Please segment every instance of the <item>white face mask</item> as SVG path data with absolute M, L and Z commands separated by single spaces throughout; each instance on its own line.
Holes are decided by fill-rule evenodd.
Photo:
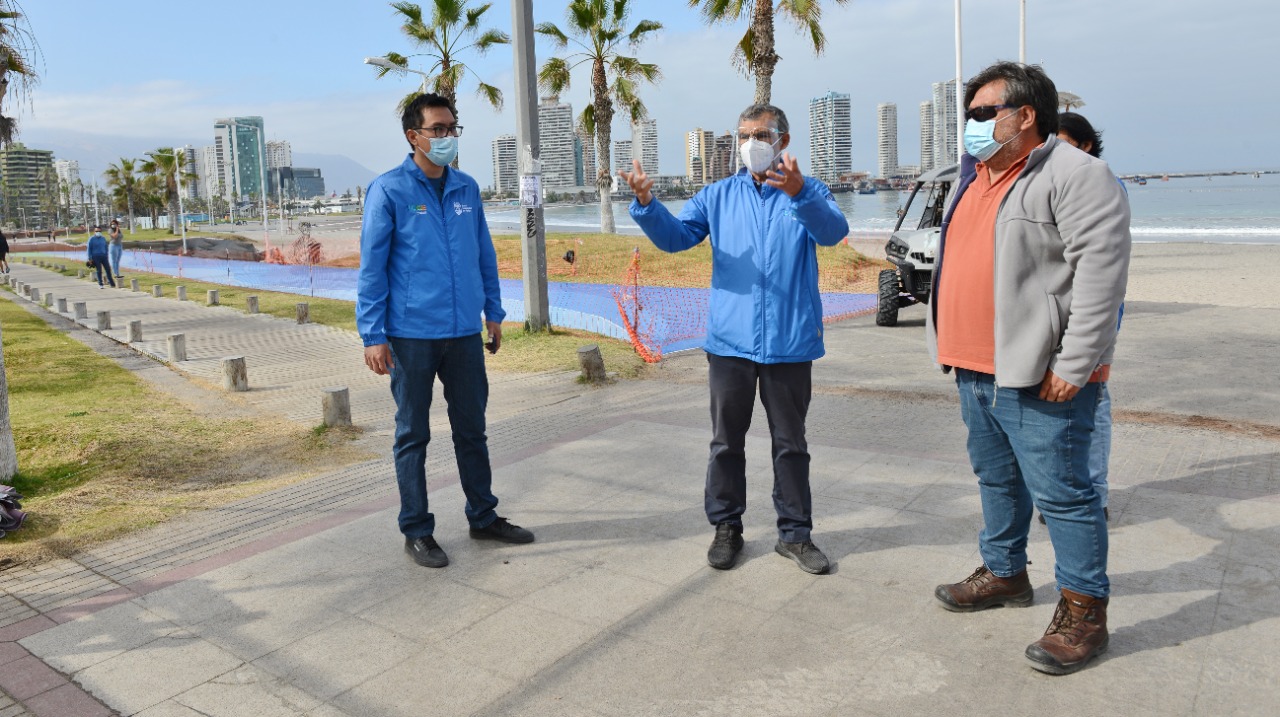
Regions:
M 741 161 L 751 174 L 762 174 L 771 166 L 778 153 L 774 150 L 774 146 L 781 141 L 781 137 L 771 144 L 753 138 L 741 144 L 739 150 Z

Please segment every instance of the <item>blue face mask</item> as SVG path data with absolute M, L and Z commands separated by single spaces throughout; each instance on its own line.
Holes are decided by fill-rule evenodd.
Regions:
M 1014 138 L 1002 143 L 994 140 L 994 132 L 996 123 L 1017 115 L 1016 111 L 997 120 L 979 121 L 970 118 L 966 123 L 963 140 L 966 152 L 981 161 L 986 162 Z
M 430 145 L 431 148 L 429 152 L 424 152 L 424 156 L 435 165 L 442 167 L 447 166 L 452 163 L 458 153 L 458 141 L 456 137 L 443 137 L 439 138 L 430 138 Z

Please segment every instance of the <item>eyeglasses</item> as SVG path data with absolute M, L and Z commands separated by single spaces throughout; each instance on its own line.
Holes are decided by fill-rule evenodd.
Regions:
M 752 139 L 763 142 L 772 143 L 775 137 L 779 134 L 776 130 L 769 128 L 759 128 L 752 131 L 747 131 L 740 129 L 737 134 L 737 138 L 740 144 Z
M 415 131 L 423 133 L 430 137 L 437 138 L 442 138 L 448 136 L 458 137 L 462 134 L 463 126 L 459 125 L 451 125 L 447 126 L 437 125 L 436 126 L 415 128 Z
M 966 120 L 974 120 L 982 122 L 988 121 L 995 118 L 999 109 L 1010 109 L 1018 106 L 1003 104 L 996 105 L 976 106 L 968 109 L 965 113 Z

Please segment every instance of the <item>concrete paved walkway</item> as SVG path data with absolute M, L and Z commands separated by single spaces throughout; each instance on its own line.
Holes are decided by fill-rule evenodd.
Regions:
M 734 571 L 713 571 L 704 560 L 711 534 L 700 507 L 708 432 L 704 361 L 699 354 L 669 358 L 657 379 L 584 389 L 568 374 L 494 375 L 489 431 L 501 512 L 539 535 L 530 547 L 497 546 L 470 542 L 441 411 L 429 468 L 438 538 L 453 563 L 439 572 L 419 568 L 405 557 L 395 523 L 396 498 L 389 460 L 372 461 L 203 514 L 189 516 L 65 560 L 0 576 L 0 714 L 281 715 L 900 715 L 985 712 L 1162 715 L 1274 714 L 1280 695 L 1275 676 L 1280 658 L 1280 492 L 1274 368 L 1267 352 L 1280 330 L 1275 311 L 1152 302 L 1131 305 L 1113 387 L 1118 416 L 1112 463 L 1111 650 L 1095 666 L 1074 676 L 1053 679 L 1027 668 L 1021 650 L 1042 632 L 1054 608 L 1052 550 L 1042 525 L 1031 530 L 1035 606 L 956 616 L 935 605 L 933 585 L 962 579 L 976 566 L 980 509 L 952 387 L 924 358 L 918 309 L 894 329 L 875 328 L 869 317 L 830 326 L 809 421 L 817 542 L 836 563 L 831 576 L 810 576 L 774 553 L 767 429 L 760 406 L 748 446 L 750 497 L 744 557 Z M 243 353 L 254 389 L 241 397 L 250 408 L 318 423 L 320 386 L 350 385 L 356 417 L 388 455 L 391 405 L 385 382 L 361 366 L 358 340 L 349 333 L 93 286 L 18 264 L 14 276 L 54 293 L 112 310 L 113 326 L 144 320 L 143 350 L 163 353 L 164 332 L 186 332 L 190 361 L 176 368 L 201 381 L 218 383 L 217 357 Z M 1209 357 L 1231 360 L 1230 378 Z M 1244 347 L 1220 338 L 1245 334 Z

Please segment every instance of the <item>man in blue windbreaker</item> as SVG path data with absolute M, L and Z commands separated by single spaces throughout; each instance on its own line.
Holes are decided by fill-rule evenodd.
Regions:
M 534 534 L 496 515 L 485 426 L 488 387 L 483 352 L 499 350 L 503 317 L 495 250 L 486 223 L 477 181 L 449 165 L 457 155 L 457 137 L 462 133 L 451 101 L 434 93 L 418 96 L 403 110 L 402 129 L 412 151 L 400 166 L 376 178 L 367 189 L 363 219 L 356 313 L 357 327 L 365 347 L 365 364 L 378 375 L 391 375 L 391 390 L 397 406 L 394 458 L 401 503 L 399 526 L 405 537 L 405 551 L 421 566 L 439 568 L 448 565 L 447 556 L 434 538 L 435 519 L 428 509 L 425 463 L 430 434 L 429 417 L 434 381 L 438 377 L 443 387 L 471 537 L 511 543 L 532 543 Z M 491 342 L 481 343 L 481 314 Z
M 93 234 L 87 242 L 87 263 L 95 270 L 96 276 L 100 289 L 104 287 L 103 277 L 105 272 L 107 282 L 114 288 L 116 285 L 114 281 L 108 259 L 108 244 L 106 238 L 101 233 L 101 227 L 94 225 Z
M 822 309 L 818 288 L 816 245 L 833 246 L 848 234 L 848 224 L 823 182 L 802 176 L 794 156 L 782 153 L 791 141 L 786 115 L 774 105 L 753 104 L 740 115 L 737 139 L 744 168 L 733 176 L 705 187 L 675 217 L 651 193 L 653 184 L 636 161 L 632 173 L 621 173 L 636 195 L 629 213 L 658 249 L 673 252 L 689 249 L 710 236 L 713 264 L 706 350 L 708 358 L 712 433 L 705 494 L 705 511 L 716 531 L 707 560 L 716 569 L 731 569 L 743 545 L 742 518 L 746 505 L 745 444 L 758 386 L 770 427 L 774 473 L 774 499 L 779 537 L 775 550 L 812 574 L 826 573 L 830 562 L 811 540 L 812 512 L 805 420 L 810 401 L 812 361 L 824 355 Z

